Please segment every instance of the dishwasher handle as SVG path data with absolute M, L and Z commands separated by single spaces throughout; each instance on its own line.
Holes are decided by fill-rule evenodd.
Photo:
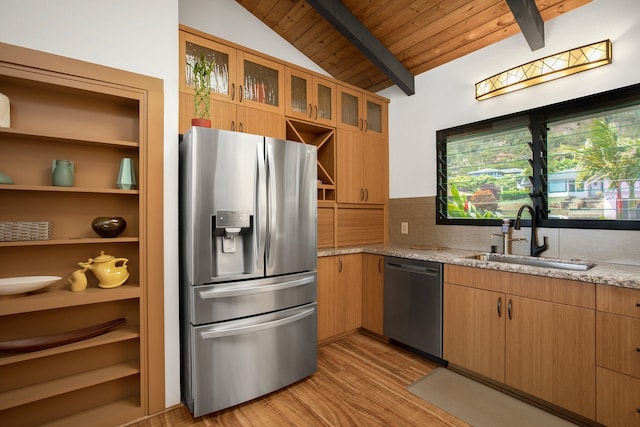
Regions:
M 414 273 L 422 274 L 430 276 L 440 276 L 440 271 L 436 268 L 431 268 L 427 267 L 408 264 L 403 264 L 391 262 L 386 262 L 386 268 L 409 272 Z

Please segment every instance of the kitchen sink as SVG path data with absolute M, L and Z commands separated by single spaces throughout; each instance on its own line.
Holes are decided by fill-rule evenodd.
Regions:
M 596 266 L 595 264 L 583 262 L 559 260 L 513 255 L 506 255 L 494 253 L 484 253 L 468 257 L 467 258 L 483 261 L 496 262 L 521 265 L 546 268 L 552 268 L 576 271 L 586 271 Z

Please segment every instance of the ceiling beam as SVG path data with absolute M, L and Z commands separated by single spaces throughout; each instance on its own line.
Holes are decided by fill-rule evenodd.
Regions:
M 532 51 L 542 48 L 545 44 L 544 37 L 544 22 L 534 0 L 506 0 L 506 1 L 514 16 L 524 36 Z
M 307 0 L 308 4 L 312 7 L 322 16 L 348 40 L 355 46 L 375 65 L 382 71 L 398 86 L 408 95 L 413 95 L 415 91 L 414 77 L 411 73 L 377 38 L 338 0 Z

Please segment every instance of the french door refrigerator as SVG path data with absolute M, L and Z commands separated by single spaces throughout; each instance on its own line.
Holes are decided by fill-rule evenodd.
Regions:
M 317 216 L 316 147 L 295 142 L 236 132 L 193 127 L 184 136 L 180 146 L 180 293 L 182 398 L 195 417 L 223 409 L 271 392 L 313 374 L 317 369 L 317 246 L 316 223 Z

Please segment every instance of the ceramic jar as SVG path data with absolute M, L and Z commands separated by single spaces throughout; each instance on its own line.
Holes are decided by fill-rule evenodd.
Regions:
M 73 186 L 74 180 L 74 169 L 72 161 L 64 160 L 54 160 L 52 167 L 52 184 L 55 186 L 60 186 L 69 187 Z

